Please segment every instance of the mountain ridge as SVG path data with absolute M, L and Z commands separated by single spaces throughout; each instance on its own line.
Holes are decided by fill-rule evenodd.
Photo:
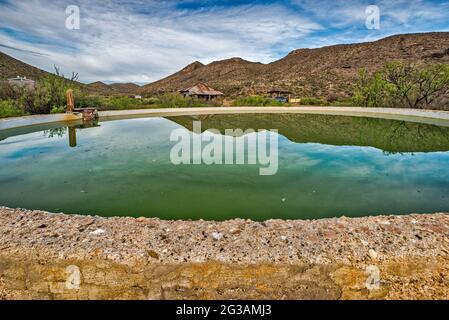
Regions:
M 29 78 L 34 80 L 39 79 L 44 76 L 50 74 L 50 73 L 28 64 L 19 60 L 0 51 L 0 80 L 6 80 L 9 78 L 13 78 L 19 76 L 25 76 Z
M 232 58 L 213 62 L 193 68 L 184 69 L 169 76 L 149 84 L 142 86 L 141 94 L 148 94 L 178 91 L 201 82 L 206 82 L 215 89 L 223 92 L 229 96 L 260 94 L 264 94 L 269 90 L 275 88 L 282 88 L 289 91 L 298 96 L 316 96 L 325 98 L 334 97 L 347 97 L 351 95 L 359 68 L 365 68 L 369 71 L 375 71 L 388 61 L 406 59 L 404 60 L 449 63 L 449 32 L 424 33 L 406 34 L 389 36 L 376 41 L 347 44 L 339 44 L 315 48 L 296 49 L 280 59 L 267 64 L 256 62 L 247 61 L 240 58 Z
M 176 92 L 203 82 L 231 97 L 242 95 L 264 94 L 275 87 L 290 91 L 295 95 L 301 97 L 321 97 L 327 99 L 350 96 L 357 78 L 358 69 L 365 68 L 371 72 L 376 70 L 389 61 L 402 59 L 412 61 L 449 63 L 449 32 L 431 32 L 427 33 L 404 34 L 389 36 L 376 41 L 346 44 L 339 44 L 315 48 L 304 48 L 292 50 L 283 58 L 266 64 L 245 60 L 239 57 L 234 57 L 205 64 L 195 61 L 173 74 L 148 84 L 142 86 L 132 83 L 115 83 L 109 84 L 99 81 L 88 84 L 83 84 L 91 93 L 112 94 L 138 94 L 146 96 L 169 92 Z M 34 80 L 38 80 L 49 73 L 14 58 L 0 51 L 0 80 L 20 76 L 25 76 Z

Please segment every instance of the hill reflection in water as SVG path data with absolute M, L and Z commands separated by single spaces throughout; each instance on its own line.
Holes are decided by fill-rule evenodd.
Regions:
M 192 131 L 193 120 L 201 120 L 202 131 L 213 128 L 219 130 L 223 135 L 226 129 L 240 128 L 244 130 L 251 128 L 256 130 L 261 129 L 277 129 L 281 135 L 296 143 L 316 143 L 339 146 L 371 146 L 390 153 L 449 151 L 449 127 L 444 127 L 421 123 L 373 118 L 353 117 L 346 116 L 290 114 L 230 114 L 228 115 L 217 115 L 170 117 L 168 119 Z

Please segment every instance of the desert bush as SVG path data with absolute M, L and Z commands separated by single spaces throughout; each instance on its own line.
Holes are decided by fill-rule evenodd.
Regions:
M 286 105 L 286 104 L 271 98 L 260 96 L 250 96 L 246 97 L 240 97 L 233 101 L 232 105 L 235 106 L 281 106 Z
M 326 96 L 325 101 L 327 105 L 338 106 L 352 106 L 353 104 L 351 97 L 349 97 L 343 94 L 338 94 L 334 92 L 332 93 L 330 93 Z
M 48 75 L 37 82 L 33 93 L 33 91 L 24 92 L 20 100 L 26 111 L 33 114 L 45 114 L 50 113 L 54 106 L 58 107 L 66 105 L 66 91 L 71 87 L 69 82 L 65 79 L 54 75 Z M 75 95 L 78 90 L 74 87 Z
M 353 100 L 350 98 L 340 98 L 330 103 L 329 104 L 329 105 L 336 106 L 353 106 Z
M 159 108 L 204 107 L 217 105 L 220 103 L 203 101 L 196 98 L 188 97 L 185 98 L 180 95 L 174 94 L 166 94 L 156 97 L 137 99 L 126 96 L 114 96 L 106 97 L 81 94 L 75 97 L 75 105 L 78 107 L 94 107 L 100 110 L 120 110 L 144 108 Z
M 183 98 L 182 96 L 173 94 L 164 94 L 158 97 L 159 102 L 156 104 L 162 108 L 173 108 L 188 107 L 190 103 L 193 103 L 193 100 L 188 98 Z
M 160 99 L 152 97 L 148 98 L 143 99 L 143 104 L 146 105 L 155 105 L 160 103 Z
M 3 98 L 6 94 L 9 99 L 13 99 L 16 105 L 25 112 L 31 114 L 49 114 L 55 106 L 58 107 L 66 105 L 66 92 L 70 87 L 70 83 L 65 79 L 53 75 L 49 75 L 36 82 L 35 89 L 31 90 L 26 88 L 13 87 L 9 89 L 5 89 L 5 87 L 1 90 L 2 94 L 0 94 Z M 76 87 L 74 91 L 79 91 Z
M 19 95 L 18 94 L 17 90 L 14 90 L 14 87 L 10 85 L 7 81 L 0 81 L 0 100 L 17 99 Z
M 75 97 L 75 106 L 78 108 L 88 108 L 88 107 L 101 109 L 104 104 L 104 98 L 100 96 L 92 95 L 88 95 L 82 92 L 78 92 L 80 93 L 76 96 Z
M 324 106 L 329 105 L 328 102 L 319 98 L 309 97 L 305 97 L 307 98 L 301 98 L 301 100 L 300 104 L 302 105 L 319 106 Z
M 90 97 L 91 104 L 86 106 L 95 107 L 101 110 L 120 110 L 133 109 L 142 108 L 144 105 L 143 99 L 137 99 L 126 96 L 113 96 L 109 97 Z
M 381 107 L 389 105 L 391 102 L 391 98 L 388 92 L 387 86 L 386 82 L 382 80 L 382 75 L 379 71 L 370 76 L 364 68 L 359 71 L 359 77 L 357 87 L 354 94 L 353 99 L 353 104 L 365 107 Z
M 22 108 L 20 108 L 14 100 L 9 99 L 7 100 L 0 100 L 0 118 L 15 117 L 22 116 L 26 115 L 26 114 Z
M 445 102 L 444 97 L 449 96 L 449 65 L 443 64 L 433 64 L 429 65 L 417 64 L 400 61 L 394 61 L 388 63 L 378 71 L 370 76 L 365 69 L 360 71 L 357 86 L 353 98 L 354 104 L 366 107 L 397 107 L 420 108 L 429 108 L 436 107 L 449 109 L 449 103 Z M 437 103 L 444 103 L 447 105 L 437 105 Z
M 137 106 L 141 105 L 141 103 L 140 99 L 136 99 L 125 96 L 115 96 L 117 97 L 112 97 L 105 101 L 105 106 L 106 106 L 110 109 L 118 110 L 125 109 L 130 109 Z
M 51 110 L 50 111 L 51 114 L 64 113 L 66 112 L 66 106 L 62 106 L 56 107 L 58 106 L 53 106 Z
M 326 101 L 330 102 L 331 103 L 332 103 L 342 98 L 340 97 L 342 96 L 340 96 L 334 92 L 331 92 L 326 95 Z
M 217 101 L 204 101 L 194 97 L 184 97 L 178 94 L 165 94 L 158 97 L 158 102 L 154 105 L 160 108 L 199 108 L 204 107 L 217 106 L 221 104 Z
M 12 85 L 7 82 L 0 82 L 0 100 L 13 100 L 16 106 L 25 113 L 34 114 L 47 114 L 53 112 L 58 112 L 62 110 L 62 106 L 66 106 L 66 91 L 70 88 L 74 90 L 75 97 L 79 96 L 81 91 L 80 86 L 74 81 L 78 78 L 78 73 L 72 73 L 72 79 L 66 79 L 63 75 L 59 73 L 59 69 L 55 65 L 56 75 L 48 75 L 36 81 L 34 89 Z

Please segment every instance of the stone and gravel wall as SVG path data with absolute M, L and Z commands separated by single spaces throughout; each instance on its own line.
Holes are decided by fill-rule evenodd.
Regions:
M 438 214 L 325 219 L 310 221 L 294 221 L 272 220 L 264 222 L 255 222 L 247 220 L 233 220 L 222 222 L 200 221 L 167 221 L 143 218 L 107 218 L 58 214 L 0 207 L 0 299 L 449 299 L 449 214 Z

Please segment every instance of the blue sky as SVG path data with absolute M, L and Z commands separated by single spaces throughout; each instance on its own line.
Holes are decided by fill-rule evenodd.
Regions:
M 149 83 L 177 71 L 195 60 L 205 63 L 238 56 L 248 60 L 266 63 L 279 59 L 296 48 L 312 48 L 335 44 L 376 40 L 393 34 L 438 31 L 449 31 L 449 1 L 421 0 L 350 0 L 344 1 L 306 0 L 268 1 L 180 0 L 125 0 L 94 1 L 82 0 L 0 0 L 0 50 L 19 59 L 49 71 L 53 71 L 53 64 L 59 65 L 65 73 L 79 72 L 81 82 L 103 81 Z M 69 30 L 65 27 L 66 15 L 65 10 L 68 5 L 79 5 L 81 17 L 80 30 Z M 367 5 L 378 5 L 380 12 L 380 30 L 365 28 Z

